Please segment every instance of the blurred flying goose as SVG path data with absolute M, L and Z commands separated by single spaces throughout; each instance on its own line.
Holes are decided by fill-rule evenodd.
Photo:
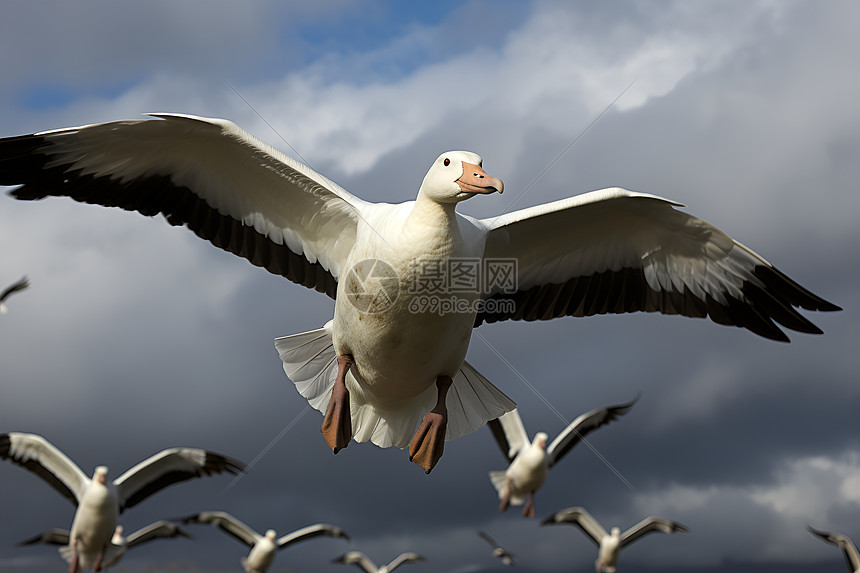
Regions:
M 776 323 L 807 334 L 822 332 L 794 309 L 839 310 L 836 306 L 804 289 L 749 249 L 706 222 L 675 209 L 679 203 L 619 188 L 605 189 L 485 219 L 457 214 L 455 205 L 474 196 L 503 192 L 502 181 L 483 172 L 481 156 L 465 151 L 444 152 L 431 164 L 414 201 L 395 204 L 365 202 L 226 120 L 160 113 L 149 119 L 88 125 L 0 139 L 0 185 L 20 185 L 10 193 L 18 199 L 33 200 L 53 195 L 155 215 L 161 212 L 172 225 L 186 225 L 201 237 L 268 270 L 335 298 L 334 319 L 321 329 L 275 341 L 287 374 L 311 405 L 325 414 L 321 430 L 335 454 L 353 439 L 410 449 L 410 457 L 428 473 L 442 455 L 444 440 L 458 437 L 513 409 L 515 404 L 464 361 L 473 326 L 504 320 L 546 320 L 558 317 L 641 311 L 701 317 L 744 328 L 774 340 L 789 340 Z M 408 179 L 395 164 L 380 176 Z
M 548 435 L 539 431 L 531 442 L 517 409 L 510 412 L 495 420 L 491 420 L 488 424 L 502 451 L 510 463 L 506 470 L 489 472 L 490 480 L 496 489 L 501 503 L 498 510 L 505 511 L 509 504 L 520 505 L 528 499 L 523 511 L 524 517 L 533 518 L 535 513 L 534 498 L 535 494 L 545 482 L 548 472 L 557 462 L 589 433 L 627 413 L 636 401 L 593 410 L 579 416 L 562 431 L 547 447 Z
M 0 314 L 6 314 L 8 311 L 5 301 L 10 295 L 25 289 L 29 287 L 29 281 L 26 276 L 5 289 L 0 295 Z
M 541 525 L 569 523 L 576 526 L 598 545 L 598 557 L 595 563 L 595 569 L 597 573 L 615 573 L 621 549 L 647 534 L 654 532 L 673 533 L 678 531 L 685 532 L 689 530 L 679 523 L 656 517 L 647 517 L 627 530 L 622 534 L 618 527 L 613 527 L 609 533 L 584 509 L 580 507 L 572 507 L 555 513 L 543 521 Z
M 513 556 L 488 534 L 482 531 L 477 531 L 478 535 L 493 547 L 493 555 L 501 560 L 504 565 L 512 565 L 514 562 Z
M 247 573 L 265 573 L 271 565 L 278 551 L 301 541 L 321 536 L 339 537 L 349 539 L 345 532 L 339 528 L 326 524 L 317 524 L 308 526 L 278 538 L 275 530 L 270 529 L 263 536 L 228 513 L 222 512 L 202 512 L 180 519 L 182 523 L 193 523 L 210 524 L 250 547 L 251 550 L 247 557 L 243 557 L 241 561 L 243 567 Z
M 107 480 L 108 469 L 105 465 L 96 467 L 91 480 L 71 459 L 42 437 L 34 434 L 12 432 L 0 435 L 0 459 L 8 460 L 29 470 L 41 478 L 77 506 L 71 528 L 68 547 L 71 551 L 60 553 L 69 559 L 71 573 L 90 567 L 97 571 L 101 570 L 116 527 L 119 514 L 166 487 L 187 480 L 223 472 L 235 473 L 244 470 L 244 465 L 240 462 L 206 450 L 193 448 L 176 448 L 166 449 L 139 463 L 111 482 Z
M 417 562 L 425 561 L 425 557 L 409 552 L 404 552 L 399 555 L 387 565 L 378 567 L 365 555 L 358 551 L 350 551 L 332 561 L 336 563 L 355 564 L 367 573 L 390 573 L 404 563 Z
M 172 522 L 161 520 L 146 526 L 126 536 L 123 536 L 123 525 L 117 525 L 109 545 L 105 551 L 103 569 L 107 569 L 118 562 L 130 548 L 158 539 L 175 538 L 180 536 L 191 538 L 190 534 Z M 39 544 L 46 544 L 63 546 L 60 551 L 65 558 L 72 550 L 69 544 L 70 534 L 68 530 L 56 528 L 19 543 L 20 546 Z
M 860 573 L 860 553 L 851 539 L 843 535 L 820 531 L 808 526 L 809 531 L 814 535 L 830 543 L 838 546 L 842 551 L 849 569 L 854 573 Z

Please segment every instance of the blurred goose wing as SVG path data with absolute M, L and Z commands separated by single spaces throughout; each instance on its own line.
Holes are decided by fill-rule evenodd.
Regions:
M 177 483 L 191 479 L 224 472 L 235 474 L 244 470 L 245 466 L 240 462 L 210 451 L 194 448 L 169 448 L 141 462 L 121 475 L 113 482 L 117 489 L 120 511 L 131 507 L 164 488 Z
M 0 459 L 6 459 L 29 470 L 40 477 L 65 497 L 77 505 L 91 481 L 76 464 L 58 449 L 41 436 L 27 433 L 11 432 L 4 434 L 0 434 Z

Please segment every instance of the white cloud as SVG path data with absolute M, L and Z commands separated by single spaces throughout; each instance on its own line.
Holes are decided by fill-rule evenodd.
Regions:
M 830 522 L 828 516 L 853 505 L 853 511 L 860 511 L 860 500 L 857 487 L 860 482 L 860 454 L 853 450 L 839 457 L 809 456 L 786 461 L 772 477 L 772 482 L 740 485 L 713 485 L 699 486 L 675 484 L 661 490 L 641 494 L 633 500 L 635 511 L 641 515 L 656 515 L 679 521 L 689 526 L 693 535 L 721 540 L 719 544 L 696 544 L 695 554 L 687 549 L 680 550 L 689 565 L 716 564 L 725 559 L 754 562 L 822 559 L 828 555 L 805 530 L 807 525 L 832 530 L 849 525 Z
M 743 34 L 753 17 L 770 12 L 745 9 L 728 38 L 723 31 L 692 29 L 667 35 L 658 29 L 625 42 L 624 48 L 607 51 L 600 35 L 588 34 L 576 12 L 558 4 L 541 4 L 528 21 L 493 51 L 483 47 L 413 70 L 403 76 L 363 79 L 353 71 L 369 67 L 367 54 L 341 58 L 330 56 L 308 68 L 290 74 L 281 81 L 241 89 L 267 121 L 284 129 L 288 141 L 298 142 L 304 156 L 328 164 L 349 175 L 373 170 L 382 156 L 408 146 L 435 130 L 458 130 L 478 124 L 482 118 L 505 118 L 523 129 L 569 130 L 566 115 L 589 120 L 611 103 L 628 84 L 636 80 L 634 87 L 615 105 L 620 111 L 642 107 L 649 99 L 667 94 L 683 79 L 697 70 L 713 68 L 748 38 Z M 378 67 L 384 67 L 386 59 L 399 56 L 391 51 L 376 53 Z M 412 32 L 424 40 L 427 30 Z M 624 32 L 610 29 L 610 35 Z
M 860 456 L 856 451 L 840 459 L 833 459 L 821 456 L 808 457 L 790 461 L 777 473 L 777 486 L 758 488 L 750 493 L 751 499 L 756 503 L 769 508 L 784 518 L 803 520 L 822 519 L 833 507 L 851 504 L 860 505 Z

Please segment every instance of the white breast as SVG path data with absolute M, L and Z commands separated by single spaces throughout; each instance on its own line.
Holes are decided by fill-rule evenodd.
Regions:
M 438 263 L 444 268 L 451 259 L 478 258 L 474 248 L 462 239 L 462 234 L 431 225 L 416 225 L 408 216 L 413 204 L 393 206 L 373 220 L 359 226 L 356 242 L 338 286 L 333 328 L 333 341 L 337 354 L 351 354 L 356 362 L 350 372 L 351 386 L 379 405 L 392 404 L 417 396 L 433 385 L 439 375 L 454 376 L 464 360 L 473 328 L 475 311 L 458 312 L 433 305 L 438 301 L 443 305 L 451 293 L 447 290 L 427 289 L 427 269 Z M 457 303 L 470 310 L 479 293 L 457 292 Z

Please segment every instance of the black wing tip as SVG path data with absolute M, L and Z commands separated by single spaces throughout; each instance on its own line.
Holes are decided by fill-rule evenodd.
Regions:
M 810 533 L 820 538 L 825 541 L 835 544 L 834 538 L 835 534 L 831 532 L 816 529 L 808 525 L 807 524 L 807 528 Z
M 183 524 L 198 523 L 198 519 L 202 512 L 196 513 L 180 517 L 170 518 L 167 521 L 179 524 Z
M 203 470 L 206 474 L 227 472 L 233 475 L 237 475 L 243 473 L 247 470 L 247 465 L 236 459 L 214 452 L 207 450 L 205 464 Z
M 757 328 L 751 325 L 740 325 L 743 327 L 760 336 L 776 342 L 787 343 L 791 342 L 789 337 L 780 329 L 774 325 L 773 328 Z M 824 332 L 819 330 L 818 335 Z
M 671 522 L 673 523 L 672 528 L 673 532 L 689 532 L 689 528 L 686 526 L 677 522 Z
M 178 536 L 182 536 L 190 539 L 194 539 L 194 538 L 190 533 L 178 526 L 176 526 L 175 533 Z
M 39 544 L 56 545 L 66 545 L 68 542 L 69 530 L 59 528 L 55 528 L 43 532 L 26 540 L 19 542 L 16 545 L 20 547 Z
M 10 196 L 18 200 L 30 201 L 35 200 L 40 200 L 46 198 L 50 195 L 47 191 L 40 187 L 26 185 L 22 185 L 6 193 Z
M 792 279 L 775 267 L 764 265 L 757 265 L 753 272 L 770 290 L 786 299 L 791 305 L 812 311 L 834 312 L 844 310 L 839 306 L 813 293 Z
M 4 460 L 9 458 L 10 454 L 11 446 L 11 436 L 7 433 L 2 433 L 0 436 L 0 459 Z
M 607 409 L 609 410 L 617 415 L 623 415 L 627 414 L 632 407 L 641 399 L 642 393 L 640 390 L 636 395 L 631 401 L 624 403 L 611 406 Z
M 548 525 L 570 523 L 565 517 L 572 513 L 580 513 L 584 511 L 582 507 L 576 506 L 557 511 L 546 518 L 541 523 L 541 525 Z

